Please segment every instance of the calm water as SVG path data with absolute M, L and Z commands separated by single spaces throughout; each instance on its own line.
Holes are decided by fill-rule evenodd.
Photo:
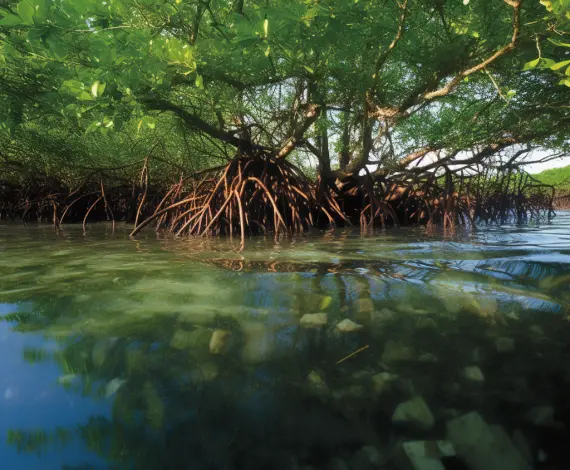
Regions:
M 237 253 L 231 240 L 160 239 L 151 231 L 132 241 L 125 226 L 112 233 L 109 226 L 69 227 L 58 233 L 48 226 L 0 226 L 0 467 L 4 469 L 302 469 L 371 470 L 375 468 L 406 469 L 398 455 L 399 444 L 413 440 L 458 439 L 449 423 L 466 413 L 477 412 L 497 432 L 502 432 L 508 448 L 526 460 L 518 465 L 476 462 L 457 447 L 455 457 L 432 460 L 448 469 L 569 468 L 570 382 L 570 213 L 560 213 L 551 223 L 533 226 L 484 228 L 475 233 L 427 233 L 421 229 L 396 229 L 368 237 L 344 231 L 313 234 L 277 244 L 272 239 L 249 239 L 244 253 Z

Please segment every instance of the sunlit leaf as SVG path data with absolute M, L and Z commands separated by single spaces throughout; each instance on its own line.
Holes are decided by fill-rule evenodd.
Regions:
M 552 38 L 547 38 L 547 40 L 553 44 L 558 45 L 556 46 L 566 47 L 570 47 L 570 43 L 565 43 Z
M 78 94 L 77 98 L 78 100 L 85 101 L 93 101 L 94 99 L 92 95 L 86 91 L 82 91 Z
M 1 19 L 0 20 L 0 26 L 8 26 L 6 27 L 15 26 L 19 26 L 23 24 L 22 22 L 22 18 L 20 16 L 14 15 L 7 15 Z
M 25 24 L 33 24 L 34 8 L 27 0 L 24 0 L 17 4 L 17 12 L 18 14 Z
M 327 296 L 323 298 L 320 304 L 320 310 L 323 310 L 327 308 L 331 303 L 333 299 L 329 296 Z
M 200 88 L 198 89 L 203 89 L 204 87 L 203 80 L 203 76 L 199 74 L 197 74 L 195 82 L 196 87 Z
M 536 68 L 540 61 L 540 57 L 536 59 L 526 63 L 525 64 L 523 68 L 524 71 L 530 70 Z
M 570 60 L 565 60 L 567 61 L 564 61 L 556 63 L 550 67 L 553 70 L 558 70 L 570 64 Z
M 91 88 L 91 94 L 96 98 L 102 94 L 104 90 L 105 86 L 104 84 L 101 84 L 101 82 L 97 80 L 93 84 Z

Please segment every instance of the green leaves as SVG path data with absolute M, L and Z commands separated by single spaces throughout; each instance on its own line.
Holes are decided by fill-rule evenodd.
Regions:
M 556 39 L 551 38 L 547 38 L 548 41 L 557 46 L 562 47 L 570 47 L 570 43 L 565 43 L 560 41 Z
M 289 138 L 290 124 L 298 120 L 310 100 L 319 99 L 330 109 L 329 119 L 315 121 L 305 133 L 308 140 L 328 131 L 331 147 L 343 132 L 340 116 L 346 108 L 351 116 L 364 115 L 363 105 L 370 99 L 371 106 L 384 106 L 388 110 L 413 101 L 410 94 L 444 86 L 453 78 L 453 73 L 475 65 L 496 53 L 512 35 L 512 8 L 502 2 L 471 1 L 466 7 L 459 1 L 446 5 L 445 18 L 448 29 L 418 2 L 409 2 L 402 38 L 391 48 L 402 11 L 397 2 L 316 2 L 312 0 L 244 2 L 243 15 L 231 11 L 230 2 L 209 2 L 194 37 L 197 1 L 109 0 L 13 0 L 13 12 L 0 20 L 5 37 L 0 45 L 0 75 L 8 70 L 6 83 L 14 83 L 32 98 L 25 104 L 21 121 L 2 115 L 0 121 L 9 122 L 42 122 L 38 117 L 50 116 L 50 128 L 64 128 L 69 135 L 80 135 L 85 139 L 119 138 L 120 128 L 139 139 L 160 134 L 175 123 L 182 123 L 171 135 L 181 138 L 184 126 L 193 130 L 182 150 L 178 149 L 171 154 L 214 159 L 233 152 L 225 142 L 218 146 L 201 138 L 204 129 L 220 129 L 225 133 L 234 128 L 234 115 L 252 125 L 252 136 L 262 146 L 272 146 Z M 569 64 L 561 47 L 570 47 L 561 34 L 539 49 L 547 57 L 528 61 L 522 73 L 511 64 L 527 61 L 535 51 L 535 44 L 522 42 L 489 67 L 498 84 L 471 73 L 446 97 L 437 98 L 442 108 L 427 106 L 406 121 L 393 118 L 394 131 L 407 145 L 450 140 L 465 146 L 479 144 L 505 121 L 511 115 L 493 102 L 499 89 L 513 111 L 529 103 L 539 107 L 549 68 L 566 85 Z M 544 8 L 528 8 L 522 27 L 524 36 L 532 39 L 544 29 Z M 361 149 L 362 123 L 356 119 L 349 124 L 350 149 Z M 475 116 L 465 104 L 468 100 L 481 102 L 480 114 Z M 167 109 L 150 111 L 149 101 L 169 102 Z M 207 124 L 195 133 L 193 121 L 185 112 Z M 378 94 L 365 95 L 372 81 L 377 81 Z M 450 33 L 455 41 L 435 40 Z M 379 121 L 372 119 L 375 135 Z M 485 135 L 483 123 L 491 130 Z M 374 64 L 381 63 L 378 74 Z M 316 92 L 306 91 L 309 84 Z
M 17 12 L 20 17 L 25 24 L 33 24 L 33 18 L 35 11 L 34 6 L 27 0 L 22 0 L 17 6 Z
M 137 127 L 137 133 L 141 132 L 141 128 L 146 127 L 150 129 L 155 129 L 156 125 L 156 121 L 153 117 L 149 116 L 143 116 L 143 118 L 139 120 Z
M 96 98 L 101 95 L 102 95 L 105 89 L 105 84 L 104 84 L 97 80 L 93 84 L 91 88 L 91 93 L 94 98 Z
M 203 76 L 199 74 L 197 74 L 195 82 L 196 87 L 200 88 L 198 89 L 203 89 L 204 87 L 203 80 Z
M 73 97 L 80 101 L 93 101 L 102 94 L 106 86 L 99 81 L 95 81 L 90 88 L 85 86 L 83 82 L 73 79 L 62 82 L 59 92 L 65 95 Z
M 538 58 L 534 60 L 526 63 L 523 68 L 523 71 L 531 70 L 536 68 L 545 69 L 558 70 L 570 64 L 570 60 L 560 62 L 556 63 L 554 60 L 547 58 Z
M 8 15 L 1 19 L 0 20 L 0 26 L 8 27 L 21 26 L 22 24 L 22 20 L 20 16 L 14 15 Z
M 526 63 L 525 64 L 523 68 L 523 71 L 531 70 L 537 67 L 541 59 L 539 58 L 536 59 Z
M 558 70 L 570 64 L 570 60 L 566 60 L 566 61 L 559 62 L 552 65 L 549 67 L 553 70 Z
M 49 15 L 50 9 L 52 4 L 52 0 L 22 0 L 16 5 L 15 12 L 18 14 L 9 14 L 0 20 L 0 25 L 7 27 L 32 26 L 36 23 L 45 20 Z

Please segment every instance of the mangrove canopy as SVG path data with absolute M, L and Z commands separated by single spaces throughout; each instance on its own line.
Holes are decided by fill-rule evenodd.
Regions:
M 484 221 L 524 220 L 552 208 L 552 190 L 524 172 L 524 163 L 564 156 L 568 149 L 570 86 L 568 79 L 567 1 L 509 0 L 348 0 L 24 0 L 0 5 L 0 217 L 50 221 L 127 220 L 136 224 L 133 234 L 150 225 L 180 234 L 212 234 L 289 233 L 327 225 L 359 225 L 364 229 L 393 224 L 422 223 L 447 225 Z

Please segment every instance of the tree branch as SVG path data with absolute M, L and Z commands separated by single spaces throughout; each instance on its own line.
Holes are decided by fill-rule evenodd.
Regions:
M 513 16 L 513 34 L 510 42 L 485 60 L 474 66 L 461 72 L 457 75 L 445 86 L 436 90 L 426 92 L 421 97 L 421 101 L 431 100 L 437 98 L 445 96 L 451 92 L 464 78 L 476 72 L 484 69 L 493 62 L 502 56 L 514 49 L 520 33 L 520 8 L 523 0 L 503 0 L 514 9 Z
M 316 104 L 309 104 L 305 113 L 304 114 L 304 120 L 296 125 L 293 130 L 293 134 L 276 154 L 276 158 L 285 158 L 290 154 L 299 143 L 308 129 L 316 120 L 319 117 L 321 109 L 320 105 Z
M 236 137 L 233 132 L 226 132 L 211 125 L 199 117 L 165 100 L 148 98 L 140 100 L 150 109 L 161 111 L 171 111 L 182 119 L 189 128 L 199 130 L 212 137 L 232 145 L 247 152 L 249 150 L 267 150 L 263 146 L 255 145 L 250 141 Z
M 399 167 L 405 167 L 411 163 L 428 154 L 427 153 L 440 149 L 434 146 L 428 146 L 415 152 L 409 154 L 405 157 L 401 158 L 398 162 Z
M 408 0 L 404 0 L 403 4 L 399 7 L 403 10 L 402 11 L 399 21 L 398 28 L 395 36 L 392 41 L 387 48 L 383 53 L 379 55 L 376 61 L 374 71 L 374 81 L 371 89 L 374 91 L 378 83 L 379 77 L 379 72 L 398 42 L 401 38 L 403 34 L 404 28 L 407 12 L 407 8 Z

